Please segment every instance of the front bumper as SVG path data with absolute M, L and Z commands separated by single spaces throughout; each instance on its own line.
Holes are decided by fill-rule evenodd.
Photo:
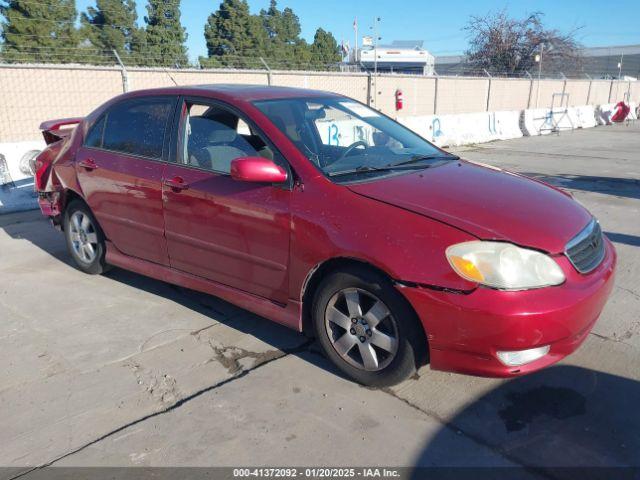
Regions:
M 535 371 L 554 363 L 576 350 L 588 335 L 600 314 L 613 287 L 614 273 L 617 258 L 613 244 L 606 238 L 606 254 L 601 264 L 593 271 L 585 275 L 578 273 L 564 255 L 556 258 L 566 277 L 566 282 L 559 286 L 523 291 L 508 292 L 481 287 L 467 294 L 442 291 L 418 287 L 398 287 L 413 306 L 422 322 L 429 341 L 430 363 L 432 369 L 495 377 L 508 377 Z M 517 367 L 508 367 L 498 360 L 497 351 L 525 350 L 550 344 L 549 353 L 536 361 Z

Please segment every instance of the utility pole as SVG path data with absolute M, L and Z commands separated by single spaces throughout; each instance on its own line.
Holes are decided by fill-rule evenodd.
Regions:
M 382 39 L 378 34 L 378 29 L 380 20 L 380 17 L 374 17 L 374 22 L 370 29 L 373 30 L 374 38 L 373 37 L 374 55 L 374 73 L 372 78 L 373 80 L 373 105 L 377 110 L 377 76 L 378 70 L 377 66 L 378 62 L 378 53 L 377 49 L 378 45 L 378 40 Z
M 354 50 L 354 57 L 353 62 L 354 64 L 358 64 L 359 60 L 358 55 L 358 24 L 357 17 L 355 17 L 353 25 L 355 37 Z
M 377 65 L 378 55 L 377 51 L 378 41 L 379 40 L 381 39 L 378 34 L 378 30 L 380 19 L 381 21 L 380 17 L 375 17 L 374 20 L 373 31 L 374 29 L 374 75 L 377 75 Z

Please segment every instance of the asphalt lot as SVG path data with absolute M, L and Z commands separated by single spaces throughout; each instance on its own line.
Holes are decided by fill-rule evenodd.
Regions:
M 546 466 L 640 466 L 640 149 L 640 122 L 630 126 L 621 125 L 492 143 L 461 150 L 467 158 L 526 173 L 568 189 L 597 216 L 619 252 L 618 274 L 613 295 L 596 327 L 581 349 L 558 365 L 532 375 L 507 381 L 463 376 L 422 369 L 416 377 L 390 390 L 369 390 L 341 378 L 307 338 L 219 300 L 114 268 L 104 276 L 86 276 L 72 267 L 61 236 L 36 211 L 0 216 L 0 466 L 31 467 L 48 464 L 59 466 L 369 465 L 482 466 L 527 465 L 535 477 Z

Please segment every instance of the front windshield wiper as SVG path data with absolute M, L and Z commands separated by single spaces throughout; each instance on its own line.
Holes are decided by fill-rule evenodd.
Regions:
M 426 160 L 438 159 L 447 160 L 458 160 L 461 158 L 452 154 L 445 155 L 439 154 L 435 155 L 413 155 L 410 159 L 393 164 L 386 165 L 389 167 L 394 167 L 408 165 L 420 162 Z
M 351 175 L 355 173 L 378 172 L 383 172 L 387 170 L 394 170 L 388 166 L 378 167 L 373 167 L 370 165 L 361 165 L 355 168 L 351 168 L 348 170 L 339 170 L 336 172 L 330 172 L 326 174 L 332 177 L 339 177 L 343 175 Z
M 353 174 L 364 173 L 379 171 L 399 170 L 420 169 L 428 168 L 432 165 L 427 165 L 419 164 L 421 161 L 435 159 L 458 160 L 460 157 L 453 155 L 415 155 L 410 159 L 398 163 L 385 165 L 376 167 L 375 166 L 363 165 L 351 169 L 333 172 L 330 172 L 326 175 L 333 177 Z

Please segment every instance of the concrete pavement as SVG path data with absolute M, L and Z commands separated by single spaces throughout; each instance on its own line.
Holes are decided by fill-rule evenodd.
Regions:
M 84 275 L 72 267 L 61 236 L 36 211 L 0 216 L 0 412 L 0 466 L 20 467 L 25 472 L 39 465 L 72 466 L 363 465 L 530 466 L 536 476 L 544 466 L 640 465 L 640 300 L 640 127 L 617 125 L 561 134 L 491 143 L 462 151 L 464 157 L 535 176 L 568 189 L 597 216 L 619 252 L 619 270 L 613 295 L 594 330 L 580 350 L 560 364 L 539 373 L 509 381 L 468 377 L 422 369 L 416 377 L 390 390 L 369 390 L 343 379 L 306 338 L 217 299 L 116 269 L 100 277 Z

